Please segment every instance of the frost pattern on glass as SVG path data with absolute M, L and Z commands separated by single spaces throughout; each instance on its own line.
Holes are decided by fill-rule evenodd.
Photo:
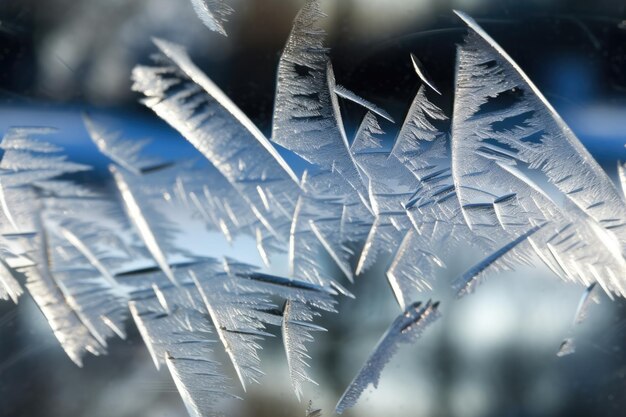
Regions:
M 452 133 L 452 171 L 463 216 L 474 234 L 505 243 L 516 239 L 536 226 L 542 225 L 541 230 L 529 237 L 530 245 L 541 260 L 558 275 L 567 280 L 580 282 L 587 285 L 596 280 L 608 293 L 624 295 L 624 224 L 626 205 L 610 180 L 530 80 L 503 50 L 470 17 L 458 12 L 470 30 L 465 42 L 458 49 L 455 97 Z
M 264 375 L 259 352 L 266 338 L 280 334 L 295 395 L 301 399 L 309 382 L 310 346 L 316 333 L 326 330 L 314 323 L 322 312 L 336 313 L 339 296 L 355 297 L 337 280 L 339 274 L 351 281 L 381 261 L 402 313 L 391 325 L 336 406 L 338 414 L 355 404 L 368 385 L 377 386 L 381 373 L 401 343 L 414 342 L 439 315 L 437 303 L 416 303 L 420 293 L 432 291 L 436 274 L 456 248 L 471 244 L 484 258 L 451 283 L 459 297 L 472 291 L 489 276 L 540 260 L 560 278 L 587 286 L 574 316 L 573 327 L 583 321 L 601 289 L 610 297 L 625 295 L 626 204 L 611 181 L 520 68 L 470 17 L 457 11 L 470 33 L 458 48 L 453 112 L 450 119 L 433 101 L 441 93 L 415 54 L 408 56 L 420 86 L 390 148 L 384 134 L 393 118 L 388 112 L 335 82 L 319 21 L 323 15 L 318 1 L 308 0 L 299 13 L 279 61 L 271 140 L 305 159 L 309 164 L 300 179 L 253 122 L 193 63 L 182 46 L 155 39 L 159 53 L 150 65 L 135 67 L 133 89 L 144 95 L 143 103 L 173 127 L 205 157 L 200 161 L 167 162 L 145 156 L 146 141 L 130 141 L 96 120 L 85 116 L 86 129 L 99 151 L 111 161 L 110 172 L 118 200 L 67 179 L 90 168 L 67 160 L 60 147 L 37 138 L 54 131 L 47 128 L 12 128 L 0 142 L 0 298 L 16 301 L 22 292 L 18 277 L 26 275 L 26 286 L 68 356 L 80 366 L 85 354 L 104 355 L 111 337 L 126 337 L 125 320 L 131 316 L 157 368 L 167 368 L 191 416 L 210 416 L 221 399 L 235 398 Z M 180 228 L 170 212 L 201 219 L 208 230 L 220 233 L 230 242 L 242 235 L 253 238 L 266 266 L 275 252 L 288 254 L 289 277 L 275 276 L 234 259 L 219 260 L 189 253 L 178 243 Z M 191 0 L 204 24 L 225 35 L 223 24 L 231 9 L 221 1 Z M 339 104 L 344 98 L 363 107 L 366 112 L 351 144 L 346 136 Z M 574 337 L 565 337 L 557 356 L 569 355 L 575 351 Z M 623 188 L 626 184 L 624 164 L 617 168 Z M 224 350 L 226 363 L 215 360 L 215 350 Z M 231 366 L 237 381 L 225 376 Z M 310 417 L 321 413 L 309 408 Z
M 194 65 L 182 47 L 162 40 L 154 40 L 162 53 L 153 66 L 138 66 L 133 71 L 133 89 L 146 95 L 144 103 L 176 129 L 216 167 L 250 205 L 255 214 L 268 232 L 285 242 L 287 241 L 293 211 L 299 191 L 298 180 L 292 170 L 258 129 L 215 84 Z
M 313 404 L 311 400 L 310 400 L 307 407 L 306 412 L 306 417 L 321 417 L 322 415 L 322 409 L 318 409 L 313 407 Z
M 307 353 L 307 349 L 304 343 L 310 343 L 314 341 L 312 332 L 327 330 L 312 323 L 311 323 L 317 313 L 313 312 L 309 306 L 296 300 L 288 300 L 284 307 L 282 327 L 282 335 L 290 371 L 292 383 L 297 397 L 300 400 L 303 394 L 302 383 L 307 382 L 317 384 L 308 376 L 307 369 L 310 365 L 306 362 L 311 358 Z
M 163 306 L 156 292 L 149 289 L 136 289 L 134 300 L 129 303 L 130 312 L 143 340 L 151 354 L 157 368 L 165 365 L 169 371 L 184 402 L 191 416 L 206 416 L 212 413 L 216 402 L 220 399 L 230 397 L 230 381 L 224 374 L 220 364 L 211 358 L 216 339 L 211 326 L 204 311 L 199 308 L 201 301 L 192 284 L 187 281 L 179 288 L 174 287 L 163 276 L 161 289 L 168 298 L 169 306 Z
M 494 164 L 525 166 L 536 174 L 543 174 L 546 180 L 560 191 L 564 197 L 604 228 L 609 228 L 623 247 L 626 237 L 624 221 L 626 213 L 626 207 L 612 182 L 528 77 L 501 47 L 472 19 L 461 12 L 456 12 L 471 30 L 465 42 L 458 50 L 457 83 L 455 98 L 455 136 L 464 139 L 453 142 L 453 159 L 460 163 L 455 164 L 455 176 L 458 181 L 469 182 L 458 190 L 462 205 L 480 202 L 492 202 L 473 185 L 481 185 L 489 191 L 498 192 L 493 175 L 475 175 L 472 180 L 468 180 L 472 174 L 489 171 Z M 511 98 L 513 104 L 499 103 L 498 99 Z M 497 106 L 497 111 L 490 111 L 487 102 Z M 473 224 L 471 215 L 466 213 L 469 223 Z M 505 121 L 512 123 L 511 127 L 505 128 Z M 472 158 L 461 162 L 462 157 Z
M 456 291 L 459 297 L 473 292 L 478 285 L 488 276 L 493 275 L 499 272 L 513 270 L 515 266 L 521 263 L 531 264 L 533 259 L 533 254 L 529 245 L 529 240 L 531 236 L 541 229 L 541 226 L 536 226 L 487 256 L 467 271 L 453 283 L 453 287 Z
M 411 175 L 403 175 L 403 181 L 410 194 L 402 202 L 402 206 L 406 212 L 413 227 L 408 230 L 399 245 L 395 245 L 395 254 L 387 274 L 388 279 L 401 306 L 405 306 L 417 297 L 417 292 L 431 289 L 436 271 L 445 265 L 442 259 L 461 243 L 471 242 L 472 246 L 479 248 L 489 248 L 491 243 L 472 235 L 460 213 L 459 204 L 451 172 L 451 163 L 449 147 L 448 119 L 441 109 L 430 101 L 427 84 L 420 87 L 411 104 L 388 159 L 399 161 Z M 424 71 L 420 72 L 416 70 L 418 77 L 424 82 Z
M 318 0 L 309 0 L 296 17 L 293 27 L 279 62 L 273 121 L 272 140 L 282 146 L 294 152 L 306 160 L 324 169 L 338 172 L 348 184 L 365 197 L 366 193 L 361 178 L 349 151 L 348 141 L 344 129 L 335 89 L 335 80 L 328 56 L 327 48 L 323 44 L 326 34 L 318 25 L 318 21 L 323 17 Z
M 124 323 L 127 317 L 128 289 L 118 283 L 111 270 L 127 260 L 125 252 L 120 251 L 116 253 L 109 248 L 101 248 L 100 239 L 106 239 L 107 231 L 88 223 L 77 221 L 66 221 L 65 224 L 48 224 L 46 228 L 47 232 L 48 259 L 51 277 L 53 276 L 67 303 L 80 319 L 84 325 L 104 349 L 108 346 L 106 340 L 114 336 L 125 337 Z M 87 208 L 94 214 L 94 204 Z
M 557 353 L 557 357 L 562 357 L 570 355 L 575 353 L 576 349 L 576 347 L 575 342 L 573 338 L 567 338 L 562 341 L 562 342 Z
M 98 122 L 88 115 L 83 115 L 84 123 L 90 137 L 101 153 L 105 155 L 116 164 L 136 175 L 140 175 L 142 172 L 153 169 L 165 163 L 162 161 L 142 155 L 143 149 L 149 144 L 149 140 L 135 140 L 133 141 L 124 139 L 121 132 L 114 131 L 110 131 L 102 124 Z
M 3 255 L 8 265 L 14 260 L 18 260 L 16 270 L 26 276 L 26 287 L 48 321 L 55 335 L 70 358 L 78 365 L 82 365 L 82 356 L 86 351 L 96 355 L 104 352 L 102 345 L 89 330 L 81 318 L 77 309 L 68 302 L 65 289 L 52 274 L 50 266 L 48 237 L 43 225 L 43 211 L 48 206 L 57 207 L 62 206 L 71 213 L 72 205 L 62 203 L 68 197 L 80 198 L 91 194 L 84 188 L 74 184 L 59 182 L 56 178 L 62 175 L 89 170 L 87 166 L 67 161 L 60 148 L 36 137 L 55 132 L 51 129 L 41 128 L 15 128 L 8 131 L 0 144 L 3 154 L 0 162 L 2 191 L 3 238 L 8 240 L 2 245 Z M 3 288 L 1 292 L 16 300 L 22 290 L 11 274 L 2 278 Z
M 23 290 L 20 284 L 14 276 L 12 271 L 9 266 L 4 260 L 0 260 L 0 299 L 5 300 L 10 300 L 17 304 L 19 297 L 23 294 Z
M 195 12 L 205 26 L 214 31 L 226 37 L 227 33 L 224 27 L 229 15 L 233 13 L 234 9 L 223 0 L 190 0 Z
M 586 319 L 589 313 L 589 309 L 593 302 L 594 303 L 599 304 L 600 302 L 597 283 L 594 282 L 585 290 L 580 300 L 575 313 L 573 323 L 577 325 L 583 323 Z
M 125 174 L 122 169 L 111 165 L 110 170 L 112 174 L 126 211 L 128 217 L 147 248 L 156 262 L 163 271 L 167 277 L 173 284 L 178 285 L 178 282 L 170 266 L 166 255 L 169 251 L 163 248 L 163 243 L 172 239 L 173 228 L 164 216 L 156 209 L 147 204 L 141 204 L 148 199 L 146 195 L 140 196 L 136 196 L 136 190 L 146 191 L 139 186 L 133 187 L 131 174 Z M 137 177 L 133 178 L 141 181 L 141 177 Z
M 397 317 L 383 336 L 368 359 L 342 396 L 335 409 L 336 413 L 341 414 L 347 409 L 353 407 L 357 402 L 362 393 L 370 384 L 377 387 L 383 369 L 397 351 L 399 343 L 413 343 L 419 338 L 427 327 L 440 317 L 438 309 L 439 303 L 429 301 L 424 305 L 420 302 L 412 303 L 402 314 Z
M 375 104 L 370 102 L 359 96 L 357 94 L 341 85 L 334 85 L 334 93 L 338 96 L 356 103 L 366 108 L 370 111 L 380 116 L 393 123 L 394 119 L 389 115 L 389 113 Z

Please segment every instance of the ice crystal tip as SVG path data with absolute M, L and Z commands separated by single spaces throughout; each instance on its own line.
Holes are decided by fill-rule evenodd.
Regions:
M 571 355 L 575 353 L 576 349 L 576 347 L 575 342 L 573 338 L 566 338 L 560 344 L 558 352 L 556 353 L 557 357 L 563 357 Z
M 234 9 L 222 0 L 190 0 L 194 10 L 198 17 L 207 28 L 224 36 L 228 36 L 224 27 L 229 15 L 233 13 Z
M 410 56 L 414 69 L 419 78 L 434 91 L 441 96 L 442 94 L 440 91 L 434 84 L 428 75 L 423 66 L 420 60 L 411 52 Z

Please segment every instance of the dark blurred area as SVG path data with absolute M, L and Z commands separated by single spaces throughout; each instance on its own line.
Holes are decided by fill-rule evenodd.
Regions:
M 271 116 L 276 65 L 293 20 L 302 2 L 281 0 L 231 0 L 236 12 L 227 24 L 228 39 L 209 32 L 195 16 L 189 2 L 182 0 L 48 0 L 4 0 L 0 5 L 0 34 L 2 38 L 0 85 L 5 94 L 25 99 L 119 107 L 135 107 L 136 96 L 130 90 L 129 71 L 139 62 L 146 62 L 153 50 L 151 37 L 161 37 L 186 45 L 195 60 L 256 122 L 267 130 Z M 397 119 L 401 118 L 417 87 L 407 56 L 408 51 L 417 53 L 443 92 L 450 92 L 453 86 L 455 44 L 463 37 L 464 29 L 452 11 L 456 8 L 469 13 L 479 21 L 532 77 L 535 82 L 557 106 L 567 103 L 574 105 L 596 100 L 606 103 L 623 100 L 626 78 L 623 68 L 626 64 L 626 4 L 618 1 L 530 1 L 328 0 L 323 2 L 328 17 L 325 22 L 333 65 L 339 82 L 384 106 Z
M 85 109 L 107 115 L 130 137 L 153 137 L 157 151 L 184 157 L 189 148 L 180 137 L 137 103 L 138 97 L 130 89 L 130 70 L 138 63 L 146 62 L 153 51 L 151 37 L 161 37 L 186 45 L 195 61 L 266 134 L 270 129 L 276 66 L 293 19 L 303 2 L 283 0 L 229 0 L 235 11 L 226 25 L 227 39 L 207 30 L 195 16 L 189 0 L 4 0 L 0 1 L 0 134 L 13 124 L 59 126 L 59 140 L 80 159 L 96 151 L 87 144 L 79 113 Z M 561 282 L 542 269 L 525 269 L 493 278 L 472 296 L 457 302 L 440 289 L 444 316 L 415 346 L 404 347 L 384 372 L 379 389 L 365 394 L 357 407 L 345 415 L 362 416 L 487 417 L 577 417 L 626 415 L 626 302 L 603 298 L 584 325 L 572 330 L 570 323 L 583 288 Z M 626 5 L 623 1 L 353 0 L 326 0 L 328 44 L 338 82 L 389 111 L 396 121 L 401 121 L 419 85 L 408 58 L 411 51 L 419 57 L 443 94 L 438 104 L 449 112 L 452 106 L 455 46 L 466 32 L 451 10 L 460 9 L 472 15 L 524 69 L 607 171 L 614 173 L 617 159 L 626 160 Z M 8 302 L 0 304 L 0 416 L 180 417 L 187 415 L 167 373 L 156 371 L 130 322 L 129 340 L 112 342 L 109 357 L 89 358 L 80 370 L 65 356 L 37 309 L 26 294 L 17 307 Z M 324 317 L 320 324 L 329 328 L 312 349 L 313 376 L 321 385 L 309 388 L 308 398 L 327 415 L 390 322 L 398 313 L 380 267 L 361 277 L 351 289 L 358 298 L 341 302 L 339 316 Z M 303 416 L 307 403 L 297 403 L 290 390 L 279 344 L 274 340 L 264 352 L 266 379 L 230 409 L 229 416 Z M 555 356 L 561 339 L 575 332 L 578 352 L 563 359 Z M 344 103 L 342 109 L 350 135 L 364 114 L 358 106 Z M 440 276 L 442 288 L 463 269 L 461 260 Z M 250 242 L 241 242 L 229 251 L 252 251 Z M 393 134 L 399 127 L 386 123 L 383 128 Z M 211 236 L 213 248 L 227 245 Z M 470 249 L 458 258 L 471 261 Z M 204 248 L 207 242 L 191 243 Z

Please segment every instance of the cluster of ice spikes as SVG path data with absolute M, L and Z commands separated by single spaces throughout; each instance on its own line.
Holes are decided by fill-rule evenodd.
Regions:
M 352 295 L 336 277 L 337 267 L 349 281 L 382 261 L 400 312 L 337 405 L 338 414 L 355 403 L 368 384 L 377 385 L 381 371 L 401 343 L 414 342 L 439 315 L 438 302 L 425 302 L 437 271 L 457 248 L 470 245 L 485 257 L 452 284 L 459 296 L 473 291 L 484 278 L 523 263 L 543 262 L 561 279 L 589 286 L 576 317 L 584 317 L 595 285 L 612 297 L 626 295 L 626 205 L 620 192 L 522 70 L 492 38 L 467 15 L 457 12 L 469 31 L 457 52 L 453 113 L 448 116 L 428 98 L 440 93 L 417 58 L 411 55 L 419 88 L 390 148 L 385 146 L 379 118 L 394 122 L 387 112 L 336 83 L 319 21 L 322 16 L 317 0 L 310 0 L 298 15 L 279 62 L 271 138 L 267 138 L 250 120 L 190 59 L 182 46 L 155 39 L 158 52 L 151 64 L 134 68 L 133 89 L 144 96 L 142 102 L 173 127 L 207 159 L 201 163 L 172 163 L 143 156 L 143 143 L 127 140 L 86 116 L 85 123 L 93 143 L 110 161 L 110 172 L 119 200 L 70 181 L 67 176 L 89 168 L 66 160 L 59 148 L 35 137 L 46 133 L 45 129 L 14 128 L 1 141 L 0 182 L 1 234 L 0 297 L 16 301 L 22 292 L 21 277 L 70 358 L 80 366 L 84 354 L 105 354 L 110 337 L 125 337 L 125 321 L 131 317 L 157 367 L 167 367 L 191 416 L 208 416 L 220 398 L 237 396 L 223 367 L 232 365 L 243 389 L 263 376 L 258 351 L 273 326 L 280 328 L 295 394 L 302 397 L 309 359 L 306 346 L 322 328 L 313 322 L 320 312 L 334 312 L 339 298 Z M 232 259 L 217 260 L 188 253 L 180 247 L 176 220 L 169 206 L 183 207 L 230 240 L 241 235 L 252 236 L 265 263 L 276 253 L 288 253 L 289 277 L 274 276 Z M 354 138 L 347 138 L 338 101 L 348 99 L 366 108 L 366 114 Z M 295 153 L 311 165 L 299 178 L 274 147 L 275 143 Z M 231 365 L 214 360 L 215 340 L 225 350 Z M 194 0 L 199 10 L 208 3 Z M 320 261 L 330 257 L 332 265 Z

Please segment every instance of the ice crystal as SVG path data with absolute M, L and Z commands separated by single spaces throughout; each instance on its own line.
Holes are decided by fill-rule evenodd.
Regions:
M 453 175 L 464 219 L 475 234 L 504 242 L 515 239 L 541 224 L 541 230 L 529 237 L 530 245 L 543 262 L 557 274 L 569 280 L 577 280 L 589 286 L 591 277 L 609 292 L 624 295 L 624 284 L 618 277 L 624 275 L 624 224 L 626 205 L 607 175 L 584 148 L 573 133 L 522 70 L 494 40 L 467 15 L 457 12 L 471 30 L 464 44 L 459 47 L 457 58 L 457 75 L 452 134 L 452 159 Z
M 278 64 L 271 138 L 267 137 L 192 60 L 183 46 L 155 38 L 158 51 L 150 64 L 137 66 L 133 72 L 133 90 L 143 95 L 142 102 L 192 144 L 204 159 L 191 161 L 164 161 L 146 156 L 147 141 L 131 141 L 88 115 L 84 125 L 97 148 L 111 163 L 109 170 L 117 198 L 74 183 L 72 176 L 90 168 L 67 159 L 61 148 L 38 137 L 51 132 L 50 128 L 15 128 L 8 131 L 0 144 L 0 298 L 17 301 L 22 292 L 19 274 L 26 275 L 26 286 L 68 356 L 80 366 L 85 354 L 105 354 L 109 338 L 126 336 L 125 320 L 131 317 L 157 368 L 167 368 L 191 416 L 209 416 L 222 398 L 238 398 L 236 382 L 245 390 L 264 376 L 259 352 L 266 338 L 281 334 L 292 385 L 299 400 L 313 380 L 307 371 L 315 334 L 326 330 L 314 321 L 324 312 L 335 313 L 342 296 L 354 297 L 340 275 L 350 281 L 381 263 L 401 311 L 336 405 L 338 414 L 354 405 L 368 385 L 377 386 L 383 370 L 401 344 L 415 342 L 439 316 L 438 303 L 416 301 L 432 291 L 437 273 L 457 248 L 470 244 L 484 257 L 451 284 L 458 295 L 469 294 L 490 275 L 539 260 L 558 276 L 587 286 L 573 320 L 580 324 L 600 288 L 610 296 L 626 296 L 626 203 L 610 180 L 519 66 L 471 17 L 457 11 L 469 32 L 457 52 L 453 112 L 447 115 L 436 103 L 441 93 L 416 55 L 408 55 L 419 86 L 391 145 L 384 131 L 394 132 L 392 114 L 336 82 L 320 21 L 324 17 L 318 1 L 308 0 L 297 16 Z M 287 254 L 290 272 L 285 278 L 233 259 L 192 254 L 179 243 L 181 231 L 171 207 L 182 215 L 195 216 L 211 231 L 220 232 L 230 242 L 243 235 L 253 239 L 266 267 L 277 253 Z M 209 28 L 225 35 L 223 23 L 232 10 L 221 1 L 191 0 L 196 12 Z M 348 100 L 364 108 L 364 116 L 353 140 L 347 138 L 339 101 Z M 299 155 L 309 164 L 299 178 L 273 144 Z M 558 357 L 574 353 L 574 339 L 568 336 L 559 348 Z M 215 350 L 225 351 L 226 364 L 216 360 Z M 623 188 L 626 182 L 623 165 L 618 166 Z M 239 381 L 226 377 L 230 367 Z M 309 417 L 321 414 L 309 407 Z
M 420 302 L 412 303 L 402 314 L 397 317 L 383 336 L 366 362 L 344 393 L 338 403 L 335 410 L 338 414 L 355 405 L 363 391 L 371 384 L 377 387 L 383 369 L 396 352 L 400 343 L 410 343 L 416 341 L 422 334 L 427 326 L 434 322 L 440 315 L 438 308 L 439 303 L 429 301 L 424 305 Z
M 228 36 L 223 24 L 227 21 L 228 16 L 233 13 L 233 9 L 222 0 L 191 0 L 191 3 L 197 15 L 205 26 L 206 26 L 211 30 L 216 32 L 224 36 Z
M 561 344 L 558 351 L 556 355 L 559 357 L 562 357 L 570 355 L 575 353 L 576 349 L 576 346 L 573 338 L 566 338 Z
M 599 303 L 597 282 L 594 282 L 585 290 L 581 298 L 577 307 L 573 322 L 576 324 L 580 324 L 585 321 L 588 315 L 590 307 L 592 303 Z

